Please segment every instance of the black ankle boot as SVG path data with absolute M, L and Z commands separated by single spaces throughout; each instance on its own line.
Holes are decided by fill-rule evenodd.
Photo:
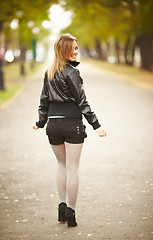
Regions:
M 61 202 L 58 207 L 58 221 L 61 222 L 66 222 L 66 218 L 65 213 L 66 213 L 67 205 L 65 202 Z
M 67 220 L 67 223 L 68 227 L 73 227 L 77 226 L 76 220 L 75 217 L 75 212 L 72 208 L 68 207 L 67 207 L 65 215 Z

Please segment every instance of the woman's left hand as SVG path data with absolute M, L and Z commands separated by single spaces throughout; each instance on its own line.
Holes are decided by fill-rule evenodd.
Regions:
M 104 129 L 100 126 L 100 127 L 95 130 L 99 136 L 100 137 L 105 137 L 106 135 L 106 133 Z
M 40 128 L 34 123 L 32 126 L 33 129 L 36 130 Z

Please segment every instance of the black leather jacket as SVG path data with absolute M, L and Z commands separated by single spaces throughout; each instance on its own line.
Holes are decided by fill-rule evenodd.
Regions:
M 53 80 L 51 82 L 48 78 L 47 73 L 45 75 L 44 79 L 44 83 L 40 99 L 40 105 L 38 110 L 39 116 L 39 121 L 35 124 L 42 129 L 47 121 L 47 114 L 50 102 L 56 102 L 60 103 L 67 102 L 73 102 L 77 103 L 80 109 L 80 112 L 84 115 L 88 122 L 88 123 L 92 125 L 94 129 L 96 129 L 101 126 L 100 125 L 96 116 L 93 111 L 92 112 L 90 106 L 86 98 L 86 96 L 83 87 L 83 80 L 80 75 L 79 70 L 75 68 L 79 63 L 80 62 L 69 62 L 71 61 L 67 62 L 65 67 L 60 75 L 56 73 Z

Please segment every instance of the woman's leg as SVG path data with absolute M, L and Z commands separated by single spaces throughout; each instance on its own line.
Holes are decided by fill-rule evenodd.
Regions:
M 75 144 L 67 143 L 66 141 L 65 145 L 66 151 L 66 159 L 67 177 L 67 185 L 68 203 L 68 207 L 75 209 L 76 201 L 77 201 L 77 197 L 79 182 L 79 177 L 78 172 L 80 156 L 83 144 Z
M 65 145 L 63 144 L 59 145 L 51 145 L 52 148 L 55 155 L 56 156 L 58 165 L 57 166 L 57 185 L 60 201 L 61 202 L 66 202 L 66 183 L 67 179 L 66 162 L 66 158 Z

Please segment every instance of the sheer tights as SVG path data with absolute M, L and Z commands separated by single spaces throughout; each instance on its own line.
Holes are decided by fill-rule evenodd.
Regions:
M 57 169 L 57 185 L 60 201 L 61 202 L 66 202 L 66 196 L 68 199 L 68 206 L 74 209 L 76 204 L 78 191 L 79 183 L 79 177 L 78 173 L 80 157 L 81 152 L 83 144 L 73 144 L 65 142 L 64 144 L 60 145 L 51 145 L 57 159 L 57 164 L 58 162 Z

